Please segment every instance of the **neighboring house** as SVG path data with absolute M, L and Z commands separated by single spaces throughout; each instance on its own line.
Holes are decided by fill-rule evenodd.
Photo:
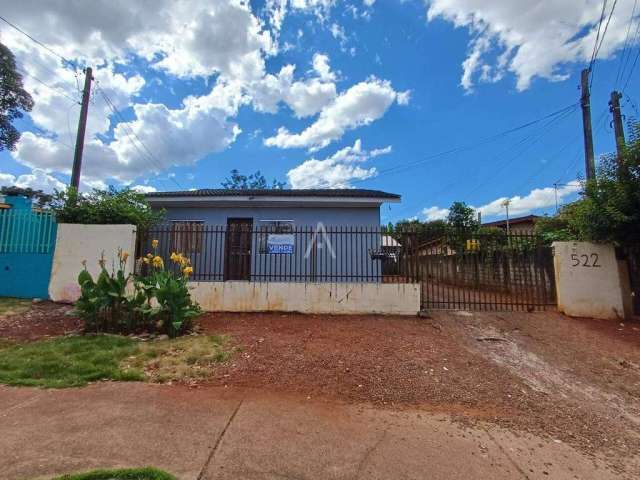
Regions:
M 520 217 L 510 218 L 508 222 L 510 233 L 521 233 L 525 234 L 534 232 L 535 228 L 535 223 L 539 216 L 537 215 L 529 215 Z M 494 227 L 506 230 L 507 224 L 507 219 L 496 221 L 483 223 L 482 227 Z
M 159 239 L 164 257 L 171 251 L 179 251 L 189 256 L 194 266 L 195 280 L 210 281 L 229 280 L 350 281 L 381 281 L 381 248 L 400 246 L 385 243 L 380 225 L 380 208 L 383 203 L 399 203 L 401 196 L 376 190 L 354 189 L 318 189 L 304 190 L 288 189 L 248 190 L 202 189 L 190 191 L 148 193 L 146 197 L 153 209 L 165 209 L 167 225 L 149 233 Z

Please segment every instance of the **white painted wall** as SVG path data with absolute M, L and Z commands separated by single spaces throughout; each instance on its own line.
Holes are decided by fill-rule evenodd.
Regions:
M 74 302 L 79 298 L 80 290 L 77 280 L 78 275 L 83 268 L 82 261 L 86 259 L 87 269 L 95 278 L 100 271 L 98 261 L 103 251 L 107 269 L 111 269 L 113 265 L 118 265 L 117 251 L 119 247 L 130 254 L 126 267 L 126 273 L 131 272 L 134 267 L 136 229 L 135 225 L 102 225 L 58 224 L 56 243 L 53 259 L 52 271 L 49 286 L 49 293 L 51 300 L 59 302 Z
M 631 315 L 631 293 L 629 283 L 629 278 L 625 263 L 617 260 L 614 247 L 610 245 L 595 244 L 587 242 L 553 242 L 556 286 L 559 311 L 571 316 L 579 316 L 603 319 L 624 319 Z
M 420 308 L 420 284 L 343 283 L 293 283 L 277 282 L 261 283 L 228 281 L 226 282 L 190 282 L 191 296 L 207 311 L 255 312 L 262 311 L 292 311 L 306 313 L 349 314 L 387 314 L 416 315 Z

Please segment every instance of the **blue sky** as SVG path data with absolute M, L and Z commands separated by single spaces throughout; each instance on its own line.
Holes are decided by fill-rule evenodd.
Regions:
M 49 2 L 36 8 L 29 1 L 3 6 L 3 16 L 69 61 L 64 62 L 5 23 L 0 26 L 0 37 L 15 53 L 37 107 L 18 126 L 25 133 L 15 153 L 0 152 L 0 183 L 51 189 L 67 184 L 78 112 L 76 103 L 82 65 L 94 65 L 97 85 L 91 103 L 82 189 L 127 184 L 146 191 L 217 187 L 234 167 L 247 174 L 258 170 L 293 187 L 372 188 L 402 194 L 402 204 L 382 207 L 383 222 L 412 217 L 427 219 L 441 218 L 452 201 L 461 200 L 480 209 L 486 219 L 502 217 L 501 200 L 511 197 L 513 214 L 554 212 L 554 181 L 562 204 L 575 198 L 584 165 L 578 90 L 580 70 L 588 64 L 597 38 L 602 38 L 613 2 L 606 5 L 604 22 L 597 34 L 603 3 L 590 0 L 529 2 L 522 0 L 355 0 L 343 2 L 328 0 L 257 1 L 215 0 L 172 7 L 172 2 L 100 2 L 71 9 L 65 2 Z M 595 63 L 592 87 L 592 114 L 596 155 L 615 149 L 607 103 L 612 88 L 623 90 L 622 108 L 627 117 L 637 116 L 639 68 L 632 68 L 638 51 L 638 9 L 635 0 L 619 0 L 612 14 Z M 487 138 L 559 111 L 555 116 L 498 138 Z

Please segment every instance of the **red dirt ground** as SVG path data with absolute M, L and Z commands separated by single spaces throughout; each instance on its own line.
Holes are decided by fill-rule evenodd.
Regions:
M 199 319 L 199 325 L 206 333 L 229 333 L 243 349 L 229 363 L 219 368 L 213 384 L 293 392 L 309 396 L 352 402 L 367 402 L 397 407 L 408 406 L 450 413 L 465 421 L 483 420 L 565 441 L 587 452 L 607 452 L 613 465 L 628 452 L 640 450 L 640 326 L 565 317 L 554 312 L 534 313 L 456 313 L 442 312 L 430 319 L 387 316 L 343 316 L 272 314 L 206 314 Z
M 47 301 L 41 301 L 33 304 L 28 312 L 19 314 L 0 315 L 0 338 L 19 341 L 35 340 L 47 337 L 59 336 L 80 330 L 83 324 L 81 320 L 74 316 L 70 316 L 68 313 L 73 307 L 69 305 L 59 304 Z

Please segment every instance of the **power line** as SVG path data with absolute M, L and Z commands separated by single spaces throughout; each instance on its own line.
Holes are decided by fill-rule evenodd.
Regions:
M 633 24 L 638 0 L 634 0 L 634 5 L 630 17 L 624 42 L 616 75 L 615 84 L 617 86 L 619 81 L 624 77 L 624 71 L 628 62 L 628 58 L 630 57 L 630 53 L 627 55 L 629 43 L 631 28 Z M 634 37 L 638 34 L 638 29 L 636 29 Z M 640 21 L 637 26 L 640 27 Z
M 97 82 L 96 88 L 99 92 L 110 109 L 120 120 L 126 135 L 127 135 L 132 144 L 140 154 L 142 158 L 148 158 L 155 166 L 160 171 L 165 170 L 161 163 L 153 154 L 146 145 L 139 137 L 133 129 L 129 126 L 127 122 L 108 96 Z M 168 177 L 182 190 L 185 188 L 173 177 Z M 145 149 L 146 155 L 139 149 L 134 139 L 135 138 L 140 145 Z
M 604 19 L 607 0 L 603 0 L 602 9 L 599 22 L 598 24 L 598 28 L 595 41 L 594 46 L 589 64 L 588 69 L 591 70 L 595 62 L 596 54 L 602 23 Z
M 402 172 L 429 161 L 450 154 L 457 153 L 473 149 L 508 135 L 524 129 L 558 115 L 565 113 L 569 110 L 576 107 L 578 103 L 575 103 L 537 119 L 507 130 L 481 139 L 473 143 L 457 147 L 430 155 L 419 160 L 403 165 L 399 165 L 380 171 L 380 174 L 375 177 L 377 179 L 386 175 Z M 361 183 L 370 179 L 357 179 L 351 183 Z
M 0 20 L 1 20 L 14 29 L 22 34 L 41 47 L 45 49 L 52 54 L 63 60 L 65 62 L 72 64 L 76 68 L 78 68 L 76 63 L 68 59 L 54 50 L 49 47 L 45 44 L 33 37 L 19 27 L 9 21 L 5 17 L 0 16 Z
M 76 103 L 79 103 L 78 99 L 75 99 L 68 95 L 61 87 L 53 86 L 45 82 L 34 75 L 20 69 L 16 70 L 23 75 L 29 76 L 41 84 L 45 86 L 53 91 L 55 91 Z
M 598 45 L 598 36 L 596 39 L 596 43 L 597 47 L 593 52 L 591 61 L 589 67 L 591 73 L 591 77 L 589 86 L 591 87 L 593 80 L 593 69 L 595 65 L 596 60 L 605 38 L 611 19 L 616 7 L 618 0 L 614 0 L 613 4 L 611 9 L 601 37 Z M 603 7 L 603 12 L 606 5 L 607 1 L 605 0 Z M 600 23 L 601 25 L 603 17 L 601 15 Z M 600 30 L 600 24 L 599 27 L 598 34 Z

